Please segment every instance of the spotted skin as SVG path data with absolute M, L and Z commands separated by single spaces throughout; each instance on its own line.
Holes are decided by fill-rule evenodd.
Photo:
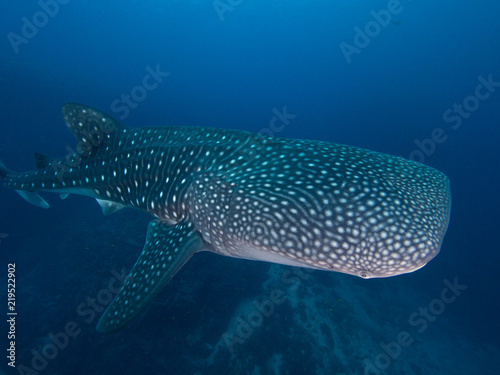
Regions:
M 240 131 L 192 127 L 128 128 L 102 112 L 79 104 L 67 104 L 62 108 L 65 121 L 77 140 L 77 153 L 71 157 L 55 160 L 37 156 L 38 170 L 26 173 L 13 173 L 0 164 L 0 174 L 6 187 L 18 190 L 25 199 L 44 208 L 49 206 L 36 192 L 45 190 L 62 193 L 82 194 L 98 199 L 105 213 L 124 207 L 134 207 L 148 212 L 157 218 L 150 226 L 144 250 L 131 272 L 135 286 L 127 283 L 102 317 L 98 327 L 103 333 L 117 330 L 139 313 L 194 252 L 206 250 L 229 256 L 346 273 L 366 278 L 385 277 L 408 273 L 421 268 L 439 252 L 449 221 L 451 198 L 448 177 L 435 169 L 397 157 L 348 146 L 309 140 L 294 140 L 264 136 Z M 157 285 L 153 289 L 146 281 L 147 277 Z

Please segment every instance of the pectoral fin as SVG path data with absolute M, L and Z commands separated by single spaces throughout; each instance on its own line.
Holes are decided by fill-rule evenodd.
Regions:
M 128 276 L 123 287 L 106 310 L 97 325 L 97 331 L 107 333 L 119 330 L 135 317 L 149 304 L 176 273 L 189 259 L 194 253 L 205 249 L 206 245 L 195 230 L 193 224 L 188 221 L 180 222 L 173 226 L 158 220 L 150 222 L 145 245 L 143 251 Z

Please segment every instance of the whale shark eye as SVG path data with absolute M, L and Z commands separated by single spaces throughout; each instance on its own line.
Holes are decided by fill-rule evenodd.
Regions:
M 361 271 L 359 274 L 360 277 L 366 279 L 370 278 L 369 277 L 369 274 L 365 271 Z

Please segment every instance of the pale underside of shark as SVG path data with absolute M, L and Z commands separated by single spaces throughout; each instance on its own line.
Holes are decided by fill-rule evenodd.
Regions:
M 6 187 L 14 189 L 29 202 L 48 209 L 48 204 L 36 192 L 43 191 L 84 195 L 96 198 L 106 214 L 124 207 L 131 207 L 146 211 L 157 218 L 150 223 L 144 248 L 121 290 L 104 313 L 97 326 L 98 332 L 118 331 L 143 310 L 193 254 L 200 251 L 209 251 L 233 257 L 347 273 L 365 278 L 386 277 L 412 272 L 422 267 L 439 252 L 449 219 L 451 203 L 449 182 L 446 176 L 433 168 L 397 157 L 348 146 L 318 141 L 276 138 L 240 131 L 195 127 L 160 127 L 128 128 L 103 112 L 78 104 L 68 104 L 63 107 L 64 120 L 77 140 L 77 152 L 71 156 L 53 160 L 36 153 L 37 170 L 24 173 L 12 172 L 0 163 L 0 174 Z

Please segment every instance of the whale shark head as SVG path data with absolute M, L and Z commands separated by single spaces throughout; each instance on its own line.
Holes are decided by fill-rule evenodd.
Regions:
M 257 147 L 255 142 L 235 155 L 228 164 L 245 154 L 244 168 L 238 167 L 238 173 L 224 172 L 209 176 L 201 175 L 193 183 L 193 218 L 199 223 L 205 238 L 218 245 L 224 254 L 249 259 L 264 260 L 284 264 L 342 272 L 365 278 L 388 277 L 412 272 L 422 267 L 438 254 L 448 225 L 451 203 L 449 180 L 443 173 L 424 165 L 397 157 L 348 146 L 315 141 L 272 139 L 262 138 Z M 206 190 L 217 192 L 214 199 L 207 199 Z M 251 148 L 260 150 L 252 153 Z

